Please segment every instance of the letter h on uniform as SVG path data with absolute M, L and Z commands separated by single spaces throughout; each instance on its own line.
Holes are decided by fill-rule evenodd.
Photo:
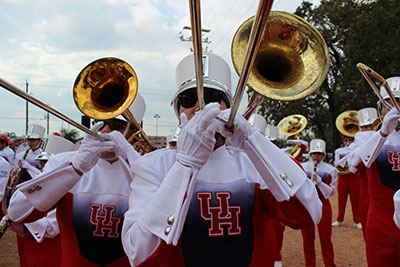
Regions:
M 105 237 L 105 231 L 109 231 L 108 232 L 107 238 L 118 238 L 119 236 L 118 230 L 118 226 L 122 218 L 116 217 L 112 217 L 115 210 L 115 206 L 108 205 L 104 205 L 103 209 L 104 213 L 104 216 L 98 214 L 102 208 L 102 204 L 93 204 L 93 202 L 90 206 L 91 213 L 90 216 L 90 223 L 96 226 L 94 232 L 93 230 L 93 235 L 99 237 Z
M 241 235 L 241 228 L 239 224 L 239 216 L 241 212 L 241 206 L 230 206 L 229 201 L 231 198 L 231 192 L 215 192 L 215 197 L 218 201 L 218 206 L 211 206 L 210 202 L 212 198 L 212 192 L 197 192 L 197 198 L 200 204 L 200 215 L 205 221 L 210 221 L 209 236 L 224 236 L 224 228 L 221 226 L 228 226 L 228 235 Z
M 392 151 L 387 151 L 388 158 L 388 162 L 391 163 L 393 167 L 392 168 L 393 171 L 400 171 L 400 152 L 396 152 L 397 156 L 395 159 L 394 154 L 396 154 Z

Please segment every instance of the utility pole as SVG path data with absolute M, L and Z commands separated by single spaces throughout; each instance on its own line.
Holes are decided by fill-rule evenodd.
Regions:
M 155 114 L 154 117 L 156 120 L 156 144 L 157 148 L 159 148 L 158 133 L 158 120 L 160 117 L 160 115 L 159 114 Z
M 28 133 L 29 122 L 28 113 L 29 115 L 28 108 L 28 101 L 26 101 L 26 136 Z M 29 85 L 27 79 L 26 81 L 26 91 L 27 95 L 29 90 L 28 89 Z
M 184 26 L 182 30 L 178 33 L 178 37 L 181 41 L 186 42 L 186 41 L 191 42 L 192 42 L 192 36 L 185 37 L 184 35 L 184 31 L 188 29 L 191 33 L 191 27 L 189 26 Z M 205 34 L 210 32 L 212 30 L 208 29 L 201 29 L 202 35 L 202 43 L 208 44 L 212 43 L 211 42 L 208 37 L 205 36 Z M 208 46 L 202 46 L 203 52 L 207 52 L 208 50 Z M 193 52 L 193 48 L 190 48 L 191 52 Z M 212 52 L 211 50 L 210 52 Z

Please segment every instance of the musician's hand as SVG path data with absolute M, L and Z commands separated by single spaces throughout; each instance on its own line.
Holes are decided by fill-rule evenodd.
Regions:
M 88 134 L 87 134 L 83 140 L 78 152 L 76 154 L 71 163 L 74 168 L 75 169 L 82 173 L 84 173 L 88 171 L 95 166 L 102 152 L 112 150 L 114 143 L 113 141 L 101 141 Z M 98 122 L 90 129 L 94 132 L 96 132 L 103 126 L 103 122 Z
M 113 131 L 110 133 L 101 133 L 100 135 L 105 137 L 106 138 L 111 140 L 114 141 L 114 145 L 113 149 L 116 155 L 119 155 L 126 159 L 127 154 L 133 152 L 131 151 L 135 151 L 133 147 L 127 140 L 120 131 Z
M 320 176 L 317 174 L 315 174 L 315 178 L 316 184 L 318 184 L 322 183 L 322 179 L 321 176 Z
M 236 147 L 242 148 L 243 146 L 244 141 L 252 134 L 256 131 L 250 124 L 242 115 L 238 114 L 236 114 L 234 121 L 233 131 L 227 130 L 224 123 L 219 123 L 218 132 L 225 137 L 228 138 L 231 144 Z M 221 110 L 220 116 L 225 117 L 223 118 L 228 119 L 231 109 Z
M 396 108 L 392 108 L 385 116 L 383 120 L 381 130 L 380 130 L 382 135 L 385 136 L 389 135 L 397 126 L 400 119 L 400 115 Z
M 202 110 L 198 111 L 192 119 L 188 120 L 186 114 L 182 113 L 180 116 L 182 128 L 179 135 L 178 139 L 176 161 L 186 166 L 189 166 L 195 169 L 200 169 L 207 161 L 213 150 L 215 143 L 215 132 L 217 128 L 217 123 L 216 116 L 220 111 L 218 103 L 210 103 Z

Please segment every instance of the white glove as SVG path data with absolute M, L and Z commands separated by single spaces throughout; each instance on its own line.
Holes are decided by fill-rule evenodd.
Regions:
M 290 139 L 285 142 L 289 145 L 302 145 L 306 147 L 308 147 L 308 143 L 306 141 L 302 140 L 298 139 L 300 140 L 294 139 Z
M 202 110 L 198 111 L 192 119 L 188 121 L 186 114 L 182 113 L 180 116 L 182 128 L 178 138 L 177 151 L 176 159 L 179 163 L 197 170 L 201 168 L 207 161 L 213 150 L 216 141 L 215 138 L 215 133 L 218 123 L 216 116 L 220 113 L 219 104 L 217 103 L 210 103 Z
M 113 141 L 101 141 L 92 136 L 87 134 L 83 140 L 78 152 L 72 160 L 71 163 L 74 168 L 82 173 L 88 172 L 92 168 L 95 166 L 102 152 L 112 150 L 114 143 Z M 103 126 L 103 122 L 98 122 L 89 130 L 96 132 Z
M 317 185 L 318 183 L 318 185 L 322 183 L 322 181 L 321 177 L 317 174 L 315 174 L 315 180 Z
M 29 163 L 29 162 L 25 160 L 21 160 L 21 164 L 22 168 L 26 169 L 30 169 L 35 167 L 33 166 Z
M 123 158 L 127 158 L 127 154 L 132 153 L 130 152 L 135 151 L 133 147 L 127 140 L 120 131 L 113 131 L 110 133 L 100 133 L 100 135 L 114 142 L 114 144 L 113 151 L 114 151 L 116 155 L 122 156 Z
M 252 134 L 256 132 L 255 128 L 251 126 L 249 122 L 242 116 L 240 114 L 236 114 L 234 121 L 233 133 L 225 128 L 225 124 L 219 123 L 218 132 L 225 137 L 229 139 L 230 143 L 235 147 L 243 148 L 244 141 Z M 221 111 L 220 116 L 224 117 L 227 120 L 231 111 L 230 109 L 226 109 L 226 110 Z
M 400 115 L 397 110 L 396 108 L 392 108 L 385 116 L 383 120 L 381 130 L 380 130 L 382 134 L 386 136 L 388 135 L 397 127 L 399 119 L 400 119 Z

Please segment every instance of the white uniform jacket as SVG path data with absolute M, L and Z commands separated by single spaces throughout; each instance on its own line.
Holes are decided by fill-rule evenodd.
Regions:
M 11 169 L 11 166 L 4 158 L 0 157 L 0 200 L 2 200 L 4 196 L 6 188 L 10 173 Z
M 235 266 L 248 266 L 251 260 L 254 266 L 265 266 L 266 243 L 271 243 L 271 232 L 265 233 L 259 231 L 265 227 L 264 216 L 276 217 L 292 228 L 298 228 L 317 224 L 321 217 L 321 204 L 313 185 L 298 165 L 278 148 L 260 135 L 259 144 L 269 156 L 257 162 L 250 161 L 249 156 L 240 149 L 222 146 L 214 151 L 205 165 L 197 172 L 176 162 L 176 151 L 167 149 L 158 150 L 143 157 L 133 165 L 134 178 L 131 187 L 132 192 L 129 203 L 129 209 L 125 214 L 123 230 L 123 245 L 132 265 L 158 266 L 162 263 L 166 266 L 212 266 Z M 296 188 L 293 196 L 287 201 L 277 202 L 272 191 L 278 191 L 277 186 L 282 181 L 287 188 Z M 263 177 L 258 173 L 265 166 Z M 256 264 L 257 257 L 261 260 Z
M 80 176 L 75 171 L 69 163 L 77 151 L 58 154 L 50 158 L 43 173 L 36 178 L 19 185 L 10 202 L 9 215 L 12 220 L 24 223 L 51 209 L 55 206 L 57 210 L 57 217 L 61 239 L 61 246 L 69 249 L 62 249 L 62 266 L 84 266 L 89 261 L 93 264 L 101 266 L 112 264 L 116 266 L 125 266 L 128 262 L 122 247 L 120 232 L 121 232 L 124 212 L 128 209 L 128 200 L 130 192 L 129 186 L 130 176 L 130 166 L 121 158 L 112 164 L 105 160 L 99 159 L 98 163 L 89 171 Z M 135 154 L 136 158 L 140 158 L 139 154 Z
M 0 156 L 1 156 L 5 157 L 9 164 L 12 166 L 14 165 L 15 155 L 14 151 L 10 148 L 8 146 L 4 148 L 0 151 Z
M 316 186 L 317 188 L 322 194 L 325 199 L 327 199 L 334 193 L 336 186 L 337 180 L 337 176 L 336 169 L 330 164 L 322 161 L 317 164 L 316 173 L 318 175 L 321 177 L 321 182 L 317 182 Z M 302 165 L 307 174 L 307 177 L 311 179 L 311 177 L 314 167 L 314 165 L 312 161 L 308 161 L 304 163 L 302 163 Z

